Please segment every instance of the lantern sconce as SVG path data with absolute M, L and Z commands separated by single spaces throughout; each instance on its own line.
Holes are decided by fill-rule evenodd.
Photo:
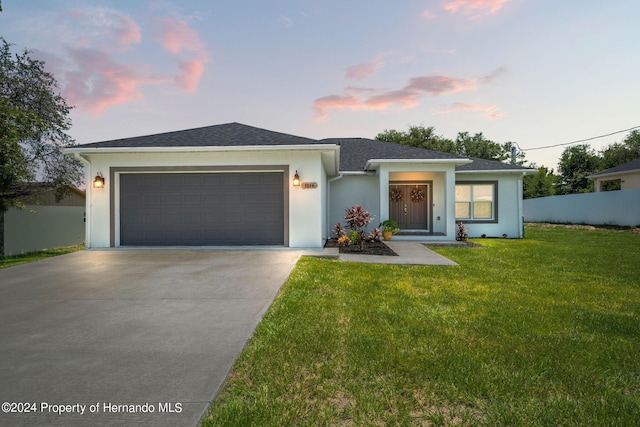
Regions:
M 297 169 L 293 179 L 293 186 L 300 186 L 300 178 Z
M 93 182 L 93 188 L 104 188 L 105 184 L 105 179 L 103 176 L 99 171 Z

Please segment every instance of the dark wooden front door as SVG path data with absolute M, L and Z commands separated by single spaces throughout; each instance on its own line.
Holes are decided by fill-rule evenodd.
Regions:
M 396 220 L 401 229 L 410 230 L 429 230 L 430 193 L 428 184 L 415 184 L 411 185 L 403 184 L 391 184 L 389 191 L 389 217 Z

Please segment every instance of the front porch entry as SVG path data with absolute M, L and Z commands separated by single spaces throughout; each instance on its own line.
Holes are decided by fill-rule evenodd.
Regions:
M 389 189 L 389 218 L 396 220 L 400 229 L 406 231 L 410 230 L 414 231 L 429 232 L 432 230 L 432 182 L 418 182 L 414 183 L 400 182 L 390 182 Z

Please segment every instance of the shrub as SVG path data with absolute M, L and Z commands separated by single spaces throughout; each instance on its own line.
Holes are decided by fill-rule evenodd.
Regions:
M 345 233 L 338 238 L 338 246 L 348 246 L 350 243 L 349 235 L 348 237 Z
M 458 227 L 456 235 L 456 240 L 459 241 L 467 242 L 468 240 L 468 234 L 464 225 L 461 221 L 459 224 L 458 222 Z
M 356 205 L 345 210 L 344 218 L 346 222 L 346 230 L 342 224 L 338 223 L 333 227 L 333 231 L 339 238 L 339 245 L 341 240 L 341 237 L 348 236 L 349 242 L 354 245 L 358 245 L 363 250 L 365 242 L 369 240 L 372 241 L 379 240 L 380 231 L 376 227 L 372 232 L 368 232 L 367 228 L 374 218 L 369 212 L 364 210 L 360 205 Z M 342 242 L 346 242 L 343 238 Z

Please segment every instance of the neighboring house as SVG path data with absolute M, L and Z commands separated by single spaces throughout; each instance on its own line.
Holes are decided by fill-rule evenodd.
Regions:
M 498 162 L 468 158 L 386 142 L 359 138 L 315 140 L 257 128 L 236 123 L 81 145 L 64 150 L 87 164 L 87 247 L 100 247 L 167 245 L 271 245 L 291 247 L 321 247 L 331 235 L 332 224 L 343 221 L 344 209 L 358 204 L 373 214 L 376 223 L 388 218 L 397 219 L 403 232 L 397 239 L 455 241 L 456 222 L 463 221 L 471 235 L 522 237 L 522 177 L 534 170 Z M 100 188 L 90 185 L 96 177 Z
M 595 192 L 603 191 L 603 183 L 608 182 L 619 182 L 621 191 L 622 190 L 640 189 L 640 158 L 612 168 L 610 168 L 588 177 L 594 179 Z
M 20 191 L 25 194 L 16 200 L 25 205 L 22 209 L 13 207 L 4 213 L 3 226 L 4 233 L 0 233 L 2 246 L 0 252 L 6 256 L 59 247 L 64 247 L 82 244 L 85 238 L 85 193 L 73 186 L 69 186 L 70 193 L 60 201 L 56 199 L 55 190 L 49 185 L 45 183 L 28 183 Z

